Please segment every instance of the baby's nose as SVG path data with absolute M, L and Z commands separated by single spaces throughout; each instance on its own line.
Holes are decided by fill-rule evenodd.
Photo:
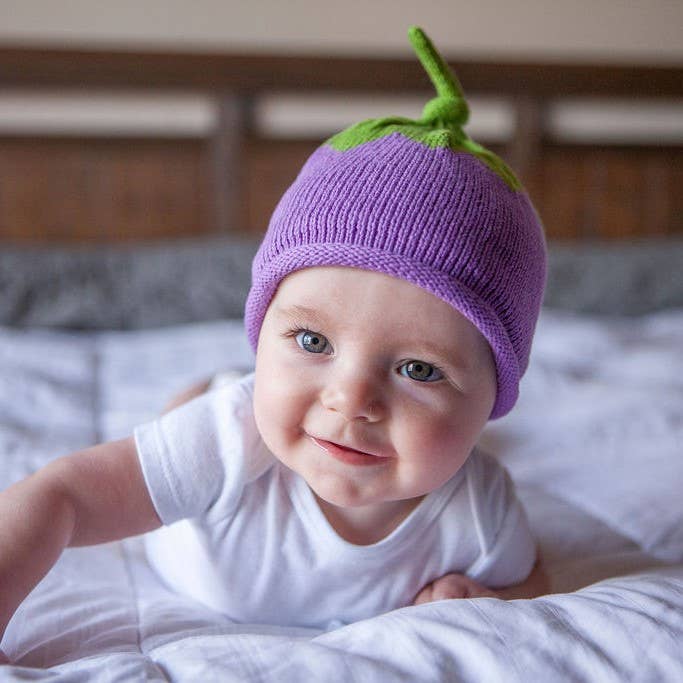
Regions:
M 325 384 L 321 393 L 321 403 L 327 409 L 339 413 L 348 420 L 359 420 L 371 422 L 382 420 L 384 409 L 379 382 L 373 378 L 351 373 L 338 373 Z

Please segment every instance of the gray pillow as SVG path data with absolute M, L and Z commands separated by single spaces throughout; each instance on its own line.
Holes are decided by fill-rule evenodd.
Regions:
M 138 329 L 198 321 L 241 317 L 249 286 L 251 262 L 258 246 L 258 240 L 225 237 L 206 239 L 103 247 L 1 247 L 0 252 L 0 324 L 12 326 L 42 326 L 72 329 Z M 549 250 L 549 274 L 545 306 L 588 313 L 630 315 L 672 307 L 683 307 L 683 238 L 620 243 L 551 243 Z
M 595 314 L 634 315 L 670 308 L 683 307 L 683 238 L 614 242 L 552 243 L 549 249 L 548 281 L 544 301 L 545 306 Z
M 0 252 L 0 324 L 18 326 L 43 326 L 76 329 L 137 329 L 205 320 L 241 317 L 250 281 L 250 267 L 258 242 L 233 238 L 114 247 L 63 248 L 3 248 Z

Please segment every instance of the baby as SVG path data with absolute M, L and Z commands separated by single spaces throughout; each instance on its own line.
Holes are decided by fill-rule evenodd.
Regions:
M 487 420 L 504 416 L 513 407 L 527 362 L 545 281 L 545 247 L 542 227 L 524 190 L 503 162 L 463 133 L 468 111 L 458 83 L 420 28 L 410 29 L 411 42 L 438 91 L 417 121 L 397 117 L 364 121 L 332 137 L 312 155 L 278 205 L 253 264 L 253 280 L 244 315 L 247 333 L 257 355 L 254 373 L 193 398 L 124 439 L 62 457 L 0 494 L 0 634 L 19 604 L 68 546 L 96 544 L 158 529 L 146 537 L 149 560 L 169 585 L 237 621 L 330 628 L 414 603 L 453 597 L 529 597 L 539 592 L 535 544 L 509 476 L 498 463 L 475 447 Z

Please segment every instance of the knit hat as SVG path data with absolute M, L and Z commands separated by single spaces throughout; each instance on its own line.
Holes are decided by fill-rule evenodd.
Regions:
M 438 95 L 427 103 L 419 120 L 397 117 L 365 120 L 333 136 L 313 153 L 277 205 L 252 266 L 252 285 L 245 308 L 245 326 L 251 344 L 255 350 L 263 318 L 281 280 L 296 270 L 316 266 L 347 266 L 382 272 L 408 281 L 439 297 L 469 319 L 489 342 L 497 368 L 497 396 L 490 418 L 502 417 L 516 404 L 519 381 L 526 368 L 545 283 L 545 244 L 542 226 L 519 181 L 501 159 L 469 138 L 462 128 L 470 115 L 459 83 L 423 31 L 415 26 L 408 31 L 411 42 Z

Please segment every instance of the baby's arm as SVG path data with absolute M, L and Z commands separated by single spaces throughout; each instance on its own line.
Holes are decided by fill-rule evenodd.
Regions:
M 493 597 L 510 600 L 533 598 L 550 593 L 550 583 L 539 559 L 527 578 L 521 583 L 493 591 L 485 586 L 462 574 L 451 573 L 439 578 L 426 586 L 419 592 L 414 601 L 415 605 L 438 600 L 460 598 Z
M 123 440 L 102 444 L 55 460 L 31 476 L 0 493 L 0 638 L 17 607 L 56 562 L 65 547 L 98 544 L 139 534 L 161 526 L 147 490 L 138 460 L 134 439 L 130 437 Z
M 542 560 L 538 559 L 528 577 L 521 583 L 496 590 L 500 598 L 509 600 L 516 599 L 528 599 L 546 595 L 552 592 L 549 578 L 544 568 Z
M 515 493 L 513 481 L 505 469 L 493 458 L 482 453 L 470 461 L 470 469 L 467 473 L 474 485 L 468 488 L 473 519 L 484 532 L 485 542 L 480 541 L 482 553 L 475 564 L 477 574 L 497 588 L 493 589 L 462 574 L 450 573 L 433 581 L 417 593 L 414 604 L 450 598 L 491 597 L 503 599 L 533 598 L 550 593 L 550 583 L 544 570 L 527 517 Z

